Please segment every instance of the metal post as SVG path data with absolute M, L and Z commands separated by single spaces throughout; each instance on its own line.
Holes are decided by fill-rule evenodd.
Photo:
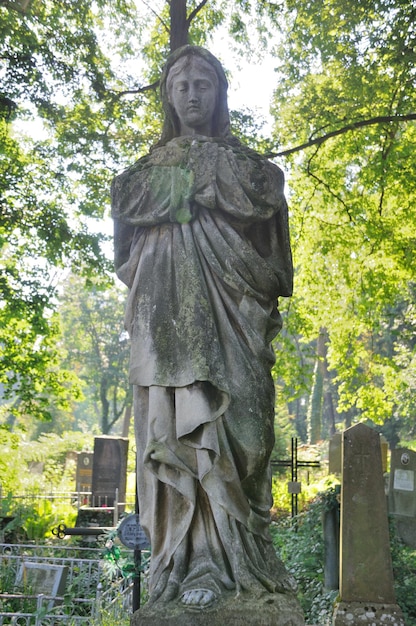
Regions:
M 116 488 L 115 493 L 114 504 L 113 519 L 113 523 L 114 527 L 116 527 L 118 522 L 118 517 L 119 497 L 119 490 L 120 489 Z
M 141 550 L 134 549 L 134 555 L 135 575 L 133 579 L 132 605 L 132 609 L 133 613 L 140 608 L 141 582 Z M 139 515 L 139 502 L 138 498 L 137 475 L 137 450 L 136 453 L 136 457 L 135 468 L 136 472 L 135 495 L 135 513 Z
M 101 612 L 102 591 L 103 584 L 100 581 L 97 586 L 96 599 L 95 605 L 93 613 L 95 618 L 99 619 Z
M 297 450 L 297 437 L 292 437 L 291 442 L 291 478 L 292 482 L 297 482 L 297 471 L 298 467 Z M 292 518 L 296 517 L 298 513 L 298 493 L 291 493 L 291 514 Z
M 133 580 L 133 588 L 132 607 L 133 613 L 140 608 L 141 584 L 141 549 L 135 549 L 134 554 L 135 576 Z
M 42 617 L 41 617 L 44 594 L 39 594 L 37 597 L 37 606 L 35 620 L 35 626 L 42 626 Z

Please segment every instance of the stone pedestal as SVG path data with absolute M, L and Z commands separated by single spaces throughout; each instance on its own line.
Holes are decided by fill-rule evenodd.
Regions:
M 298 601 L 295 596 L 289 594 L 267 593 L 260 595 L 261 596 L 226 594 L 213 606 L 202 610 L 195 610 L 185 609 L 180 602 L 158 603 L 152 606 L 146 605 L 134 614 L 131 619 L 131 626 L 285 626 L 305 626 L 304 617 Z
M 405 626 L 405 622 L 401 611 L 397 604 L 393 604 L 356 602 L 340 602 L 335 609 L 333 619 L 333 626 L 353 626 L 356 624 L 374 626 Z

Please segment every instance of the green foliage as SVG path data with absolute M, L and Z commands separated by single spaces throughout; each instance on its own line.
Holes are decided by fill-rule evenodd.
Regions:
M 40 436 L 37 441 L 27 441 L 23 434 L 12 433 L 4 428 L 0 428 L 2 455 L 0 466 L 0 483 L 4 494 L 11 492 L 21 493 L 26 492 L 43 494 L 45 490 L 56 489 L 69 491 L 73 488 L 75 477 L 75 463 L 67 462 L 67 455 L 71 452 L 92 449 L 93 443 L 92 436 L 79 432 L 68 432 L 61 435 L 49 433 Z M 34 463 L 41 463 L 43 467 L 42 474 L 35 474 L 31 469 Z
M 416 623 L 416 598 L 414 593 L 414 589 L 416 572 L 416 550 L 404 544 L 397 535 L 393 517 L 390 521 L 390 527 L 391 547 L 395 587 L 396 601 L 402 610 L 406 624 L 410 626 Z
M 296 306 L 290 309 L 289 316 L 300 317 L 292 324 L 299 329 L 298 344 L 301 348 L 317 338 L 321 327 L 328 330 L 328 362 L 338 403 L 338 414 L 347 413 L 381 423 L 393 416 L 411 428 L 409 417 L 413 413 L 415 344 L 406 340 L 414 325 L 414 259 L 408 256 L 416 241 L 415 220 L 415 178 L 411 163 L 415 136 L 415 123 L 394 118 L 415 112 L 414 36 L 414 10 L 409 3 L 383 1 L 376 3 L 329 0 L 324 7 L 305 2 L 297 3 L 287 0 L 280 13 L 271 16 L 276 26 L 282 28 L 282 39 L 277 52 L 281 60 L 279 72 L 282 79 L 275 92 L 274 111 L 276 121 L 274 137 L 278 145 L 295 146 L 344 127 L 347 131 L 291 156 L 288 160 L 293 251 L 297 274 L 295 282 Z M 385 121 L 355 129 L 350 124 L 377 117 Z
M 62 324 L 62 339 L 66 354 L 63 361 L 65 367 L 74 371 L 83 382 L 83 401 L 74 405 L 74 414 L 80 427 L 83 423 L 103 434 L 108 434 L 124 413 L 127 406 L 132 402 L 128 371 L 130 348 L 127 334 L 124 328 L 123 312 L 126 290 L 118 284 L 107 284 L 103 287 L 99 281 L 93 281 L 88 291 L 82 290 L 82 282 L 72 274 L 65 283 L 60 299 L 60 312 Z
M 280 401 L 288 401 L 300 436 L 305 437 L 305 423 L 298 406 L 311 392 L 315 342 L 322 327 L 327 328 L 331 392 L 338 412 L 337 419 L 397 420 L 406 436 L 414 429 L 411 418 L 416 408 L 414 281 L 416 231 L 414 158 L 415 124 L 402 118 L 415 111 L 414 9 L 412 3 L 395 0 L 329 0 L 324 5 L 286 0 L 282 3 L 212 0 L 202 5 L 196 0 L 187 0 L 189 42 L 208 46 L 219 31 L 240 63 L 258 58 L 271 49 L 276 58 L 275 126 L 272 138 L 263 137 L 257 113 L 242 109 L 232 113 L 233 130 L 256 150 L 271 153 L 274 145 L 294 147 L 326 133 L 340 132 L 326 141 L 290 155 L 282 164 L 288 175 L 293 247 L 296 269 L 295 296 L 285 312 L 285 330 L 276 341 L 277 362 L 275 369 Z M 72 403 L 81 399 L 80 381 L 68 365 L 55 312 L 63 271 L 69 269 L 85 278 L 84 290 L 97 281 L 107 282 L 112 267 L 105 254 L 109 236 L 101 231 L 109 210 L 109 189 L 113 174 L 146 152 L 159 136 L 162 114 L 156 85 L 169 47 L 169 3 L 161 0 L 152 4 L 127 0 L 61 3 L 35 0 L 0 3 L 0 54 L 2 58 L 0 105 L 0 291 L 2 302 L 0 309 L 0 384 L 3 422 L 28 424 L 34 417 L 70 426 Z M 86 411 L 91 412 L 92 377 L 83 372 Z M 384 121 L 367 124 L 376 115 Z M 117 384 L 117 402 L 124 393 Z
M 289 571 L 293 574 L 299 586 L 298 597 L 304 611 L 306 623 L 325 624 L 332 614 L 334 602 L 338 592 L 324 590 L 324 552 L 321 517 L 323 508 L 327 499 L 333 500 L 333 493 L 331 489 L 326 495 L 321 495 L 309 505 L 308 509 L 294 520 L 287 521 L 286 523 L 272 526 L 273 541 L 278 552 Z
M 18 543 L 30 541 L 37 542 L 42 542 L 46 539 L 52 537 L 52 530 L 61 523 L 69 527 L 75 525 L 76 512 L 69 502 L 65 503 L 44 499 L 44 493 L 39 493 L 37 498 L 35 494 L 25 499 L 16 500 L 10 491 L 6 497 L 2 498 L 0 515 L 8 521 L 2 527 L 3 540 L 9 543 Z
M 142 559 L 140 564 L 135 562 L 133 553 L 123 547 L 117 535 L 118 528 L 106 535 L 104 558 L 105 560 L 105 570 L 108 576 L 112 579 L 116 574 L 120 574 L 127 579 L 133 579 L 147 573 L 150 558 L 150 554 L 147 550 L 142 555 Z M 147 598 L 147 589 L 143 598 L 143 603 Z
M 122 81 L 116 78 L 111 66 L 114 59 L 123 57 L 126 62 L 136 57 L 139 43 L 131 36 L 139 31 L 135 5 L 128 0 L 100 1 L 91 6 L 79 1 L 65 4 L 33 0 L 24 8 L 19 3 L 7 2 L 0 6 L 0 53 L 3 60 L 0 105 L 0 172 L 1 176 L 0 243 L 2 250 L 0 285 L 2 304 L 0 311 L 2 355 L 0 362 L 0 381 L 4 398 L 12 415 L 49 419 L 51 401 L 62 406 L 80 393 L 73 376 L 58 366 L 60 355 L 56 345 L 58 332 L 53 314 L 55 294 L 64 268 L 71 266 L 83 275 L 97 274 L 102 276 L 111 269 L 100 245 L 106 238 L 94 231 L 94 220 L 101 219 L 108 208 L 110 180 L 124 154 L 119 146 L 119 130 L 137 122 L 137 107 L 130 102 L 122 108 L 117 94 Z M 105 34 L 110 31 L 118 35 L 112 40 Z
M 67 453 L 92 448 L 92 440 L 81 433 L 68 432 L 62 435 L 50 434 L 42 435 L 38 441 L 26 441 L 23 435 L 12 433 L 2 428 L 0 432 L 2 439 L 2 460 L 0 464 L 0 483 L 2 491 L 0 518 L 12 518 L 1 528 L 7 541 L 42 540 L 51 536 L 52 529 L 59 524 L 64 523 L 69 526 L 74 524 L 76 513 L 70 501 L 63 503 L 51 498 L 47 500 L 46 493 L 56 490 L 68 493 L 73 490 L 75 482 L 75 463 L 68 462 Z M 34 470 L 34 464 L 41 464 L 42 472 L 38 474 Z

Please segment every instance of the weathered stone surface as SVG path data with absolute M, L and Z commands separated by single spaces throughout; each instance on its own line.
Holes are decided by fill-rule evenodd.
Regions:
M 344 431 L 343 442 L 343 473 L 341 498 L 341 546 L 340 595 L 343 602 L 370 602 L 394 604 L 393 576 L 389 540 L 386 495 L 385 497 L 381 456 L 380 437 L 374 430 L 362 424 L 358 424 Z
M 341 461 L 342 453 L 341 455 L 342 437 L 342 433 L 335 433 L 329 442 L 329 449 L 328 456 L 329 466 L 328 470 L 330 474 L 341 474 L 342 467 L 341 466 Z
M 354 626 L 358 624 L 367 624 L 373 626 L 404 626 L 405 622 L 401 611 L 397 604 L 360 602 L 340 602 L 335 609 L 333 621 L 333 626 Z
M 210 608 L 203 610 L 186 610 L 177 601 L 150 607 L 145 606 L 134 614 L 131 620 L 131 626 L 303 626 L 305 622 L 298 601 L 292 594 L 276 594 L 266 593 L 258 597 L 251 595 L 245 597 L 226 594 L 221 601 Z
M 408 545 L 416 548 L 416 453 L 412 450 L 404 448 L 399 448 L 392 451 L 391 458 L 391 465 L 389 491 L 389 511 L 395 516 L 397 532 L 402 540 Z

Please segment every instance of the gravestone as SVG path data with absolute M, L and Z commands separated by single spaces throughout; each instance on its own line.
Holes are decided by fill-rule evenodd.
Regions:
M 329 474 L 341 475 L 341 455 L 342 437 L 342 433 L 337 432 L 332 437 L 329 442 L 329 451 L 328 455 L 329 465 Z
M 82 492 L 87 492 L 91 491 L 92 485 L 93 457 L 93 452 L 82 452 L 77 454 L 76 488 L 78 490 Z
M 328 456 L 329 466 L 328 470 L 330 474 L 340 475 L 342 471 L 342 433 L 335 433 L 329 442 L 329 451 Z M 385 473 L 387 469 L 388 443 L 384 436 L 380 435 L 382 462 L 383 473 Z
M 92 472 L 92 488 L 93 506 L 107 506 L 111 507 L 114 505 L 116 488 L 118 490 L 118 502 L 125 502 L 127 465 L 128 443 L 128 438 L 101 436 L 94 439 L 93 471 Z
M 47 596 L 59 597 L 64 595 L 65 588 L 68 571 L 67 566 L 31 562 L 23 562 L 20 567 L 16 579 L 16 585 L 23 593 L 34 595 L 43 594 Z M 54 602 L 52 599 L 48 606 L 48 610 L 52 609 Z
M 376 625 L 388 623 L 395 626 L 404 625 L 402 613 L 396 602 L 393 586 L 393 575 L 389 541 L 387 507 L 384 486 L 380 440 L 378 433 L 363 424 L 358 424 L 344 431 L 342 449 L 341 528 L 340 581 L 340 601 L 334 612 L 334 626 L 344 626 L 358 623 Z
M 392 451 L 391 458 L 391 465 L 389 489 L 389 510 L 395 517 L 397 532 L 402 541 L 412 547 L 416 549 L 416 452 L 405 448 L 399 448 Z

